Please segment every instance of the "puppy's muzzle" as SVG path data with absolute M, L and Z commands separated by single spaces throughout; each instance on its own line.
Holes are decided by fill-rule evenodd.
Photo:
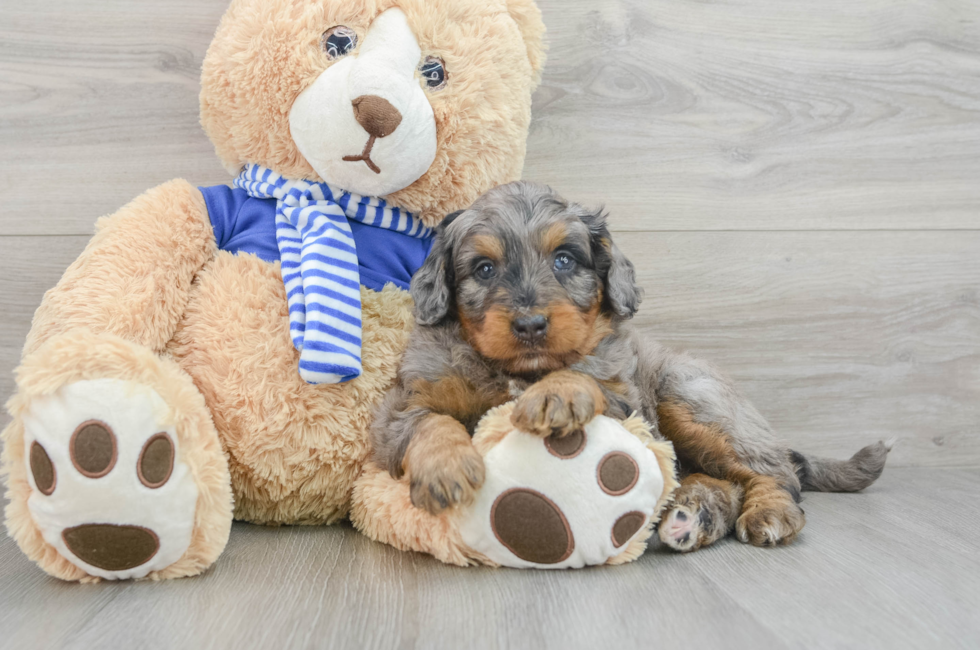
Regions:
M 364 161 L 370 169 L 376 173 L 381 173 L 380 169 L 371 159 L 370 154 L 377 139 L 386 137 L 395 131 L 402 121 L 402 114 L 389 102 L 378 95 L 362 95 L 352 101 L 353 110 L 356 120 L 370 136 L 365 148 L 360 155 L 345 156 L 342 160 L 350 162 Z
M 518 340 L 528 344 L 537 344 L 544 340 L 547 334 L 549 325 L 547 317 L 543 315 L 539 315 L 521 316 L 513 320 L 511 328 L 514 335 Z

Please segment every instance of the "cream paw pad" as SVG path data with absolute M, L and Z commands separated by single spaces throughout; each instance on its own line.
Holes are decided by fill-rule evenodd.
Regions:
M 499 565 L 520 568 L 571 568 L 628 562 L 639 556 L 677 484 L 671 443 L 652 439 L 647 422 L 636 416 L 622 421 L 599 415 L 582 429 L 562 438 L 542 438 L 516 429 L 510 422 L 513 402 L 489 411 L 481 421 L 472 442 L 485 460 L 486 480 L 473 503 L 435 516 L 411 506 L 407 481 L 392 479 L 386 472 L 370 464 L 355 486 L 354 509 L 351 516 L 356 526 L 370 537 L 403 549 L 427 552 L 447 563 Z
M 182 460 L 173 424 L 168 424 L 170 409 L 157 392 L 138 383 L 112 379 L 78 381 L 32 403 L 24 419 L 25 464 L 32 492 L 27 504 L 31 516 L 46 541 L 67 560 L 90 575 L 108 579 L 140 578 L 169 566 L 184 555 L 191 543 L 198 490 L 188 467 Z

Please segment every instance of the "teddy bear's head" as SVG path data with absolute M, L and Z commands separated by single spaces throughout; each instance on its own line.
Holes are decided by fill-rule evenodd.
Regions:
M 532 95 L 543 64 L 543 22 L 533 0 L 233 0 L 220 24 L 202 67 L 201 121 L 225 166 L 235 174 L 248 162 L 266 166 L 288 178 L 324 181 L 358 194 L 384 197 L 393 204 L 419 214 L 431 226 L 448 213 L 466 207 L 490 187 L 519 178 L 523 164 Z

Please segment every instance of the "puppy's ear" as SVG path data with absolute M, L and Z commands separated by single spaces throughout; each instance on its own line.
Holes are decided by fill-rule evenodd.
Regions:
M 447 216 L 437 228 L 431 252 L 423 265 L 411 280 L 410 292 L 415 304 L 415 317 L 418 324 L 425 325 L 434 325 L 447 316 L 454 296 L 452 261 L 452 249 L 445 229 L 464 211 L 458 211 Z
M 636 312 L 642 299 L 642 291 L 636 282 L 635 269 L 632 263 L 608 237 L 608 251 L 611 258 L 611 264 L 607 275 L 606 284 L 607 297 L 614 312 L 625 318 L 631 318 Z
M 592 241 L 593 255 L 596 261 L 596 268 L 605 286 L 605 306 L 614 313 L 624 318 L 631 318 L 636 312 L 642 299 L 642 291 L 636 282 L 635 268 L 632 263 L 614 243 L 607 226 L 607 215 L 600 210 L 583 218 L 589 228 Z

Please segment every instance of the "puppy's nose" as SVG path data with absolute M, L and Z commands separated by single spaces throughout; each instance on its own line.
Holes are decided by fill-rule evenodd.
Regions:
M 525 342 L 532 343 L 540 342 L 546 335 L 548 328 L 548 319 L 542 315 L 533 315 L 531 316 L 522 316 L 515 319 L 512 323 L 512 331 L 517 338 Z
M 359 124 L 372 136 L 379 138 L 383 138 L 395 131 L 402 120 L 402 114 L 389 102 L 378 95 L 363 95 L 352 100 L 354 115 Z

